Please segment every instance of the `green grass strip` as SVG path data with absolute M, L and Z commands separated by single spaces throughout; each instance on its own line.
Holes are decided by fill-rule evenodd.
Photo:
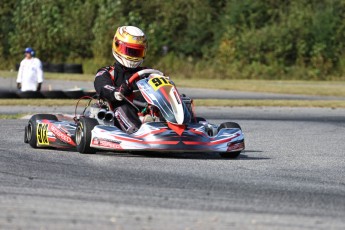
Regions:
M 289 81 L 267 80 L 248 80 L 206 79 L 200 79 L 196 80 L 190 79 L 178 79 L 174 82 L 180 87 L 186 87 L 201 88 L 216 89 L 229 90 L 251 92 L 273 93 L 282 94 L 312 95 L 315 96 L 334 96 L 345 97 L 345 82 L 341 81 Z
M 19 119 L 25 116 L 26 115 L 28 114 L 23 114 L 19 113 L 17 114 L 0 114 L 0 119 Z
M 230 90 L 250 92 L 260 92 L 269 93 L 288 94 L 310 95 L 321 96 L 334 96 L 345 97 L 345 81 L 310 81 L 270 80 L 242 80 L 220 79 L 188 79 L 176 76 L 171 76 L 171 79 L 175 82 L 178 87 L 183 87 L 202 88 L 215 89 Z M 76 74 L 54 73 L 45 73 L 45 79 L 82 81 L 94 81 L 94 75 L 90 74 Z M 0 77 L 11 77 L 15 78 L 18 72 L 0 71 Z
M 345 100 L 317 100 L 313 101 L 307 100 L 222 100 L 206 99 L 201 100 L 195 100 L 195 106 L 219 106 L 242 107 L 303 107 L 310 108 L 314 107 L 325 108 L 345 108 Z
M 51 73 L 45 72 L 44 74 L 44 78 L 46 79 L 53 80 L 57 80 L 76 81 L 93 81 L 95 76 L 96 75 L 88 74 L 83 74 L 57 73 Z M 14 72 L 8 71 L 1 71 L 0 69 L 0 77 L 9 78 L 16 78 L 17 76 L 17 71 L 12 71 Z
M 72 99 L 0 99 L 0 106 L 69 106 L 76 105 L 77 101 L 78 100 Z M 83 101 L 87 102 L 84 100 L 83 100 Z

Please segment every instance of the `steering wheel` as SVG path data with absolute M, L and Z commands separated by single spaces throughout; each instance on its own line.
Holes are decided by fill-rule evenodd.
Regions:
M 157 70 L 153 69 L 145 69 L 141 70 L 137 72 L 130 77 L 128 82 L 130 86 L 134 81 L 136 81 L 137 79 L 141 79 L 145 78 L 145 75 L 151 74 L 155 74 L 164 75 L 163 73 Z

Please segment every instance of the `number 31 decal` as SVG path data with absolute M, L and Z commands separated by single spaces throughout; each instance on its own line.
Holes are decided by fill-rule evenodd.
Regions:
M 165 86 L 171 86 L 172 84 L 169 80 L 163 77 L 157 77 L 150 79 L 148 83 L 152 86 L 155 91 L 157 91 L 160 87 Z

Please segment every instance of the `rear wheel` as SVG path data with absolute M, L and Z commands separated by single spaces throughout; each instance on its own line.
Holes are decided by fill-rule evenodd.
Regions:
M 226 128 L 240 128 L 238 129 L 242 130 L 239 124 L 234 122 L 226 122 L 221 124 L 220 124 L 218 128 L 218 133 L 221 129 Z
M 29 143 L 28 138 L 28 126 L 29 125 L 25 126 L 24 135 L 24 143 Z
M 218 133 L 221 129 L 226 128 L 237 128 L 241 130 L 242 130 L 239 124 L 234 122 L 227 122 L 220 124 L 220 126 L 218 128 Z M 234 159 L 238 157 L 240 155 L 241 151 L 236 151 L 238 152 L 224 152 L 220 153 L 220 156 L 223 158 Z
M 49 120 L 58 121 L 57 117 L 55 115 L 49 114 L 37 114 L 33 116 L 32 116 L 29 121 L 27 126 L 25 128 L 24 137 L 24 141 L 25 143 L 29 143 L 31 147 L 36 148 L 37 148 L 37 120 L 45 120 L 43 119 Z
M 193 120 L 197 123 L 204 122 L 206 122 L 206 119 L 202 117 L 195 117 L 194 119 L 196 120 Z
M 80 153 L 87 153 L 92 154 L 96 153 L 96 149 L 90 147 L 91 141 L 91 132 L 96 125 L 99 125 L 98 121 L 95 119 L 83 117 L 81 117 L 77 125 L 76 132 L 76 137 L 77 151 Z

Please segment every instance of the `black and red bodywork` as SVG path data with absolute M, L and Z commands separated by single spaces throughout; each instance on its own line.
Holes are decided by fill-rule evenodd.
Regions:
M 50 147 L 66 149 L 76 148 L 75 137 L 76 123 L 69 121 L 64 121 L 43 119 L 41 120 L 36 120 L 37 126 L 36 124 L 36 129 L 37 147 Z

